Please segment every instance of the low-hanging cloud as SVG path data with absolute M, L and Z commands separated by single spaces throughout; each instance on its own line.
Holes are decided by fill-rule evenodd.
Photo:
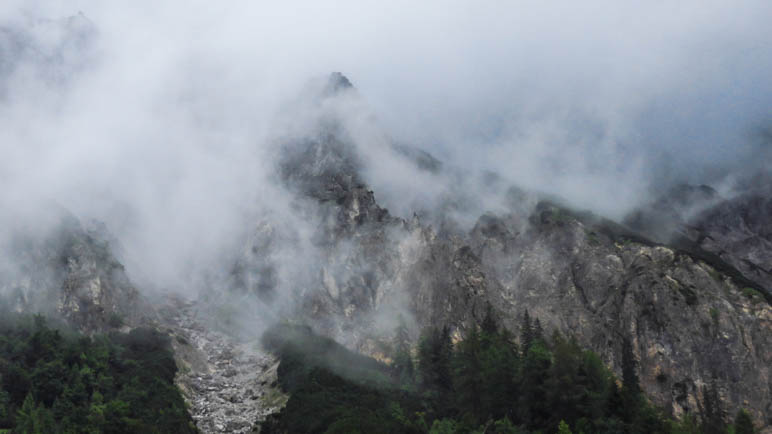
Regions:
M 177 287 L 191 285 L 200 270 L 219 267 L 259 213 L 291 214 L 292 200 L 275 179 L 277 142 L 313 129 L 318 108 L 296 103 L 308 97 L 308 79 L 340 70 L 354 82 L 360 98 L 335 107 L 364 161 L 364 175 L 381 203 L 406 218 L 414 204 L 438 201 L 462 187 L 474 192 L 477 182 L 456 183 L 457 176 L 416 171 L 385 150 L 392 141 L 410 144 L 467 173 L 495 172 L 505 183 L 552 193 L 616 218 L 646 198 L 651 187 L 683 181 L 712 182 L 729 173 L 769 167 L 769 139 L 764 134 L 772 123 L 772 29 L 772 9 L 766 1 L 577 2 L 337 2 L 334 7 L 312 2 L 223 2 L 186 1 L 111 3 L 89 0 L 67 2 L 10 0 L 0 5 L 0 198 L 5 213 L 53 200 L 80 217 L 101 219 L 120 240 L 131 277 L 144 284 Z M 497 205 L 485 199 L 478 206 L 494 209 Z

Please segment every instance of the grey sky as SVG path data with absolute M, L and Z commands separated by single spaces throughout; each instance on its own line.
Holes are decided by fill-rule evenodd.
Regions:
M 242 229 L 247 216 L 266 207 L 283 209 L 288 198 L 270 181 L 275 139 L 303 127 L 302 98 L 309 79 L 342 70 L 358 89 L 362 101 L 340 108 L 370 160 L 367 175 L 379 199 L 396 212 L 407 212 L 405 204 L 441 195 L 452 187 L 382 157 L 384 143 L 393 138 L 427 150 L 451 166 L 494 171 L 513 183 L 562 195 L 577 204 L 617 218 L 642 200 L 652 186 L 678 181 L 715 182 L 728 173 L 770 166 L 769 145 L 759 132 L 772 125 L 772 3 L 764 0 L 728 1 L 439 2 L 292 2 L 136 1 L 130 2 L 5 0 L 0 7 L 0 26 L 21 38 L 21 53 L 0 42 L 0 194 L 6 208 L 53 199 L 82 217 L 103 218 L 131 252 L 152 252 L 148 258 L 135 258 L 138 268 L 161 281 L 173 281 L 181 270 L 207 263 Z M 80 11 L 85 15 L 73 24 L 65 21 Z

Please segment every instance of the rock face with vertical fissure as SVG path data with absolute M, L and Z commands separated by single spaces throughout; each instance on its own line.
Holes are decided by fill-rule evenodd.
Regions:
M 455 340 L 483 321 L 489 305 L 500 322 L 517 336 L 524 311 L 539 319 L 547 335 L 555 331 L 574 335 L 581 344 L 594 351 L 621 376 L 622 343 L 628 339 L 639 365 L 640 386 L 651 400 L 675 415 L 701 411 L 703 386 L 715 383 L 727 415 L 746 407 L 759 425 L 772 426 L 772 310 L 768 301 L 772 255 L 772 211 L 769 178 L 744 192 L 725 199 L 709 187 L 685 187 L 619 224 L 513 188 L 501 202 L 511 204 L 493 213 L 481 208 L 471 225 L 456 224 L 451 217 L 395 216 L 378 202 L 378 191 L 369 186 L 363 150 L 346 134 L 345 126 L 325 117 L 316 135 L 288 141 L 283 148 L 276 175 L 293 197 L 291 208 L 312 233 L 300 233 L 291 220 L 268 215 L 256 222 L 226 277 L 214 290 L 236 294 L 236 300 L 258 300 L 240 305 L 242 312 L 260 304 L 261 322 L 269 311 L 275 318 L 306 322 L 350 348 L 385 360 L 388 356 L 379 343 L 390 339 L 400 314 L 405 317 L 414 340 L 424 327 L 449 325 Z M 111 321 L 152 323 L 172 335 L 180 371 L 177 380 L 189 403 L 194 418 L 203 432 L 249 432 L 255 420 L 280 407 L 286 399 L 273 385 L 277 361 L 247 340 L 238 340 L 211 326 L 208 301 L 168 301 L 160 318 L 139 296 L 103 237 L 72 220 L 40 241 L 18 241 L 20 263 L 49 270 L 32 280 L 22 272 L 3 279 L 4 291 L 20 309 L 35 304 L 35 296 L 55 300 L 52 308 L 83 330 L 97 331 L 111 327 Z M 395 144 L 393 154 L 430 176 L 442 176 L 448 169 L 430 155 Z M 318 98 L 329 99 L 356 91 L 347 78 L 334 74 Z M 451 196 L 445 209 L 452 209 L 463 199 Z M 286 269 L 289 257 L 296 268 Z
M 286 184 L 301 199 L 317 204 L 315 246 L 324 252 L 319 271 L 299 300 L 299 315 L 307 317 L 319 330 L 362 352 L 380 357 L 377 340 L 388 335 L 382 319 L 405 311 L 413 320 L 413 337 L 424 327 L 449 324 L 458 338 L 483 319 L 488 303 L 505 326 L 517 332 L 524 311 L 539 319 L 548 334 L 555 330 L 576 336 L 580 343 L 598 353 L 620 375 L 622 342 L 629 338 L 638 361 L 642 388 L 653 401 L 675 415 L 700 411 L 703 386 L 715 381 L 725 410 L 733 415 L 740 406 L 749 409 L 759 424 L 772 424 L 772 310 L 765 297 L 769 289 L 770 221 L 769 201 L 755 195 L 724 199 L 708 186 L 678 188 L 672 197 L 632 216 L 622 225 L 514 190 L 510 212 L 481 213 L 476 225 L 467 229 L 440 221 L 424 222 L 418 217 L 408 220 L 392 216 L 376 202 L 377 194 L 365 184 L 357 146 L 330 132 L 328 123 L 320 137 L 288 146 L 281 170 Z M 401 147 L 395 152 L 408 160 L 417 156 Z M 443 171 L 440 164 L 425 169 L 433 174 Z

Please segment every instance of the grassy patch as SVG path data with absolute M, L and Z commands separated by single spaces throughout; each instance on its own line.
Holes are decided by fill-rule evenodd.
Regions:
M 285 405 L 289 397 L 289 396 L 276 389 L 269 389 L 262 399 L 265 406 L 272 407 L 281 407 Z
M 710 315 L 715 325 L 716 324 L 717 325 L 718 324 L 719 316 L 719 311 L 715 308 L 710 308 Z
M 600 240 L 596 232 L 588 230 L 585 230 L 586 237 L 589 244 L 592 245 L 596 246 L 601 244 Z
M 722 276 L 720 272 L 715 269 L 711 267 L 710 266 L 707 270 L 709 274 L 715 281 L 720 282 L 722 281 Z
M 113 328 L 119 328 L 123 326 L 125 322 L 124 321 L 123 317 L 119 314 L 115 312 L 111 312 L 109 316 L 108 321 L 108 325 Z
M 763 294 L 759 291 L 753 288 L 749 287 L 745 287 L 742 291 L 743 295 L 748 298 L 752 300 L 754 304 L 760 302 L 763 298 Z

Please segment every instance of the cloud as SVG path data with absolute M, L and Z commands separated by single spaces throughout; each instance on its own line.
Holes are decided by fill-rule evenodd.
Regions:
M 102 219 L 121 241 L 131 278 L 148 285 L 176 287 L 193 286 L 197 270 L 219 268 L 259 213 L 293 214 L 292 199 L 276 181 L 275 164 L 281 138 L 313 130 L 320 107 L 303 105 L 311 78 L 342 70 L 354 83 L 361 98 L 328 108 L 341 116 L 365 164 L 364 176 L 380 201 L 405 218 L 417 204 L 431 207 L 460 192 L 471 201 L 469 219 L 502 205 L 477 192 L 485 171 L 497 173 L 504 182 L 561 195 L 576 204 L 617 218 L 644 199 L 653 186 L 685 180 L 704 182 L 735 172 L 770 164 L 755 158 L 764 143 L 756 132 L 770 128 L 772 100 L 771 11 L 766 1 L 588 2 L 337 2 L 334 7 L 314 2 L 141 1 L 119 4 L 88 0 L 68 2 L 10 0 L 0 7 L 0 154 L 0 200 L 6 209 L 53 200 L 81 217 Z M 440 175 L 418 171 L 388 147 L 394 140 L 434 154 L 449 170 Z

